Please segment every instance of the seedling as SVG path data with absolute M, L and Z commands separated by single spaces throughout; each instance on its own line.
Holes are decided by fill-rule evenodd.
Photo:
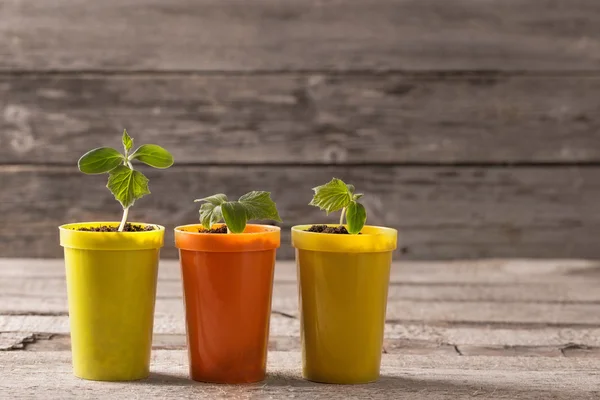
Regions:
M 210 230 L 213 225 L 224 220 L 227 227 L 228 233 L 243 233 L 246 225 L 249 220 L 260 220 L 269 219 L 281 222 L 281 219 L 276 208 L 276 203 L 271 199 L 270 192 L 260 191 L 252 191 L 242 196 L 236 201 L 229 201 L 225 194 L 217 194 L 204 198 L 195 200 L 195 202 L 204 202 L 200 207 L 200 218 L 203 228 Z
M 355 186 L 344 183 L 341 179 L 333 178 L 331 181 L 324 185 L 313 188 L 315 194 L 309 205 L 315 206 L 327 212 L 327 214 L 341 210 L 340 225 L 344 225 L 344 218 L 346 218 L 347 224 L 347 229 L 350 234 L 359 234 L 366 222 L 367 217 L 365 207 L 358 201 L 364 194 L 355 194 Z
M 143 145 L 132 152 L 133 140 L 125 129 L 122 138 L 124 154 L 112 148 L 104 147 L 93 149 L 82 156 L 78 162 L 79 170 L 86 174 L 97 174 L 108 173 L 109 177 L 107 187 L 121 204 L 123 208 L 123 216 L 118 231 L 122 232 L 125 226 L 129 210 L 136 200 L 150 193 L 148 186 L 149 180 L 140 172 L 133 168 L 132 161 L 137 160 L 157 169 L 165 169 L 171 166 L 174 161 L 172 155 L 166 150 L 158 145 L 150 144 Z

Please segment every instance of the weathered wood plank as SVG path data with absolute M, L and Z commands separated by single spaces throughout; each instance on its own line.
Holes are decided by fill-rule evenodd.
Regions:
M 463 346 L 515 346 L 544 346 L 561 348 L 574 344 L 579 346 L 600 347 L 600 327 L 577 327 L 573 326 L 555 327 L 542 326 L 532 327 L 517 324 L 507 327 L 498 327 L 492 324 L 478 323 L 443 324 L 424 321 L 389 321 L 385 327 L 385 338 L 391 340 L 400 339 L 414 341 L 425 341 L 433 343 Z M 0 332 L 34 332 L 44 334 L 69 334 L 69 329 L 67 315 L 51 316 L 28 315 L 30 316 L 0 315 Z M 155 316 L 154 331 L 155 335 L 185 335 L 185 326 L 183 318 L 179 316 L 171 316 L 160 313 Z M 299 319 L 285 317 L 274 313 L 271 317 L 271 337 L 300 337 Z
M 326 216 L 316 208 L 307 205 L 311 195 L 309 189 L 336 176 L 353 183 L 366 195 L 363 199 L 368 212 L 370 224 L 396 227 L 400 232 L 398 256 L 402 251 L 405 258 L 437 259 L 523 256 L 534 257 L 600 257 L 600 250 L 595 239 L 600 233 L 600 218 L 596 212 L 600 191 L 600 167 L 545 168 L 541 167 L 487 168 L 340 166 L 323 167 L 291 166 L 284 168 L 274 166 L 232 167 L 220 166 L 186 167 L 178 166 L 165 171 L 148 170 L 152 195 L 138 201 L 130 213 L 131 220 L 158 223 L 168 226 L 164 256 L 174 258 L 177 254 L 171 246 L 173 225 L 198 221 L 197 208 L 191 200 L 215 192 L 227 193 L 232 196 L 258 189 L 271 191 L 284 220 L 280 258 L 293 258 L 288 227 L 294 224 L 335 221 L 336 215 Z M 57 225 L 68 222 L 99 220 L 118 220 L 121 209 L 105 186 L 106 176 L 85 176 L 72 167 L 0 166 L 0 179 L 3 189 L 0 193 L 0 214 L 3 222 L 0 226 L 0 253 L 4 256 L 46 256 L 61 257 L 62 251 L 57 244 Z M 300 188 L 304 188 L 306 195 L 298 195 Z
M 569 259 L 486 259 L 480 260 L 430 261 L 418 261 L 396 260 L 391 267 L 390 281 L 393 285 L 438 286 L 463 285 L 469 288 L 509 289 L 521 285 L 528 287 L 538 284 L 552 287 L 588 284 L 594 284 L 600 277 L 600 261 Z M 65 278 L 64 263 L 63 259 L 40 259 L 0 258 L 0 275 L 5 283 L 19 279 L 27 279 L 30 283 L 26 290 L 36 292 L 39 281 L 57 281 L 46 285 L 61 285 Z M 181 278 L 178 260 L 163 259 L 160 263 L 158 292 L 166 297 L 179 291 Z M 275 282 L 279 284 L 294 284 L 297 279 L 295 261 L 278 260 L 275 270 Z M 580 299 L 595 300 L 595 293 Z M 580 293 L 569 293 L 569 296 L 587 296 Z M 6 293 L 10 293 L 10 288 L 2 286 Z M 554 300 L 561 300 L 559 296 Z
M 463 356 L 527 357 L 567 357 L 600 358 L 600 348 L 569 344 L 561 346 L 498 346 L 454 345 L 435 341 L 399 339 L 384 339 L 383 354 L 412 355 L 429 355 L 433 354 Z M 0 333 L 0 350 L 21 350 L 38 352 L 59 351 L 71 351 L 71 345 L 70 335 L 65 334 L 44 334 L 8 333 Z M 182 334 L 154 334 L 152 345 L 152 350 L 187 350 L 186 335 Z M 301 339 L 296 336 L 269 336 L 269 351 L 301 351 Z M 12 338 L 11 347 L 2 347 L 3 337 Z
M 390 0 L 296 1 L 256 0 L 251 3 L 240 0 L 173 0 L 167 3 L 159 0 L 108 0 L 94 4 L 79 0 L 56 0 L 51 2 L 5 0 L 1 3 L 0 46 L 0 70 L 214 70 L 237 71 L 310 70 L 334 69 L 347 71 L 371 69 L 436 70 L 442 69 L 465 70 L 591 70 L 600 67 L 600 33 L 597 22 L 600 17 L 600 7 L 595 0 L 535 1 L 520 0 L 483 2 L 474 0 L 431 0 L 427 2 L 412 0 Z
M 443 301 L 457 303 L 468 301 L 542 303 L 600 303 L 600 294 L 596 289 L 600 274 L 600 262 L 577 260 L 507 260 L 492 260 L 441 262 L 395 261 L 391 272 L 389 294 L 390 300 Z M 33 306 L 32 301 L 44 301 L 47 307 L 60 306 L 66 301 L 66 286 L 63 260 L 57 259 L 0 259 L 0 283 L 0 310 L 25 310 L 24 306 Z M 183 294 L 178 260 L 161 260 L 157 298 L 179 298 Z M 275 293 L 280 298 L 295 298 L 297 294 L 296 284 L 297 278 L 295 261 L 278 261 L 275 272 Z
M 200 384 L 188 380 L 187 369 L 187 354 L 183 351 L 154 351 L 152 359 L 152 378 L 139 384 L 83 381 L 72 376 L 69 353 L 65 352 L 8 352 L 0 353 L 0 362 L 7 367 L 5 375 L 0 384 L 3 394 L 9 397 L 33 396 L 54 399 L 76 398 L 92 391 L 96 397 L 118 397 L 169 398 L 198 397 L 240 399 L 249 397 L 259 399 L 308 397 L 318 399 L 347 399 L 351 398 L 374 399 L 399 399 L 416 395 L 436 400 L 447 399 L 470 399 L 474 396 L 498 399 L 591 399 L 598 395 L 597 372 L 600 361 L 595 359 L 496 357 L 461 357 L 437 355 L 429 356 L 398 356 L 384 355 L 382 362 L 382 377 L 377 383 L 357 386 L 323 385 L 302 380 L 300 374 L 301 355 L 297 352 L 273 352 L 269 354 L 268 365 L 269 375 L 266 381 L 253 385 L 235 386 Z M 38 373 L 41 362 L 54 372 L 41 379 Z
M 0 76 L 0 163 L 46 163 L 74 165 L 81 154 L 94 147 L 118 144 L 119 134 L 125 126 L 139 143 L 159 143 L 173 152 L 177 163 L 256 164 L 299 163 L 303 164 L 352 163 L 484 163 L 585 162 L 600 161 L 600 151 L 595 143 L 600 124 L 599 107 L 600 77 L 537 77 L 453 78 L 409 77 L 398 74 L 340 76 L 329 74 L 308 74 L 173 76 L 132 75 L 115 76 L 70 74 L 66 76 Z
M 56 351 L 71 351 L 71 340 L 68 334 L 55 334 L 42 336 L 17 332 L 0 333 L 0 350 L 22 350 L 39 352 Z M 454 346 L 421 340 L 385 339 L 383 352 L 387 354 L 417 354 L 421 355 L 434 354 L 459 355 Z M 152 345 L 152 350 L 187 350 L 186 335 L 180 334 L 154 334 Z M 270 336 L 269 341 L 269 351 L 301 351 L 300 337 L 282 336 Z M 502 356 L 516 356 L 520 354 L 528 355 L 527 350 L 532 350 L 525 347 L 517 354 L 514 347 L 503 353 L 499 351 L 495 355 Z M 3 343 L 10 344 L 10 347 L 1 347 Z M 561 356 L 560 348 L 553 348 Z M 587 357 L 592 353 L 588 352 Z
M 461 298 L 450 299 L 437 295 L 438 285 L 417 287 L 426 293 L 426 299 L 404 296 L 405 288 L 400 285 L 393 284 L 389 292 L 387 316 L 389 320 L 408 321 L 477 323 L 546 324 L 565 326 L 571 324 L 579 325 L 600 326 L 600 318 L 595 311 L 600 301 L 557 301 L 550 296 L 545 301 L 534 295 L 543 285 L 520 287 L 531 295 L 534 301 L 529 301 L 508 297 L 504 286 L 495 287 L 497 293 L 501 294 L 502 299 Z M 66 315 L 68 311 L 64 279 L 36 279 L 27 278 L 23 280 L 11 279 L 0 285 L 0 313 L 11 315 Z M 184 320 L 183 310 L 182 291 L 179 280 L 164 281 L 160 281 L 158 287 L 158 300 L 156 306 L 156 315 Z M 297 286 L 295 282 L 283 283 L 277 282 L 274 287 L 273 306 L 274 312 L 298 317 Z M 565 281 L 561 287 L 576 293 L 581 291 L 596 292 L 597 280 L 590 280 L 588 285 L 581 284 L 575 285 Z M 455 286 L 456 292 L 468 293 L 470 287 Z
M 511 304 L 528 303 L 575 304 L 600 305 L 600 294 L 597 290 L 598 280 L 580 283 L 550 284 L 473 285 L 433 283 L 435 284 L 394 283 L 390 285 L 388 297 L 392 301 L 405 300 L 419 302 L 447 302 L 461 308 L 461 303 L 468 302 L 505 303 Z M 12 278 L 0 283 L 0 312 L 12 311 L 17 312 L 56 312 L 66 309 L 66 286 L 64 278 L 34 280 L 30 278 L 18 279 Z M 180 280 L 159 281 L 157 295 L 158 299 L 181 298 L 182 292 Z M 295 282 L 276 283 L 274 290 L 279 299 L 294 300 L 297 296 L 297 286 Z
M 597 312 L 599 303 L 587 304 L 554 304 L 540 303 L 467 301 L 456 303 L 445 301 L 428 301 L 400 300 L 392 298 L 388 300 L 387 315 L 388 320 L 397 321 L 450 322 L 483 324 L 492 323 L 501 323 L 531 325 L 535 324 L 568 326 L 570 325 L 600 327 L 600 316 Z M 0 308 L 0 314 L 9 315 L 67 315 L 68 309 L 65 298 L 33 298 L 23 297 L 16 299 L 0 297 L 4 303 Z M 161 298 L 157 301 L 155 314 L 157 318 L 163 317 L 183 321 L 184 317 L 183 299 L 179 298 Z M 276 288 L 272 304 L 273 312 L 298 317 L 298 301 L 295 295 L 296 290 L 289 290 L 286 296 L 280 295 L 280 290 Z

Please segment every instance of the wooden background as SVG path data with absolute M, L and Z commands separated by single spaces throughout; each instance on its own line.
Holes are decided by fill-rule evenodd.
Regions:
M 61 257 L 56 226 L 66 222 L 120 219 L 120 208 L 105 187 L 106 176 L 87 177 L 76 170 L 76 161 L 86 150 L 101 145 L 119 146 L 121 130 L 126 127 L 137 143 L 159 143 L 173 152 L 177 165 L 167 171 L 147 171 L 153 194 L 139 201 L 130 214 L 133 220 L 165 224 L 169 231 L 176 225 L 198 220 L 193 199 L 222 191 L 234 197 L 253 189 L 271 190 L 285 221 L 281 258 L 292 258 L 288 232 L 290 225 L 335 220 L 308 206 L 312 187 L 337 175 L 364 192 L 370 223 L 399 228 L 401 257 L 419 259 L 498 257 L 600 257 L 600 41 L 600 2 L 596 0 L 250 0 L 108 0 L 92 2 L 83 0 L 0 0 L 0 256 Z M 176 257 L 169 233 L 164 255 Z

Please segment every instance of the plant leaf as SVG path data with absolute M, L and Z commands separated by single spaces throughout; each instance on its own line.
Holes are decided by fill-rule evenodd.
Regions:
M 365 207 L 361 204 L 355 201 L 353 201 L 348 205 L 347 209 L 346 220 L 347 218 L 348 232 L 351 234 L 359 234 L 366 222 L 367 217 Z
M 278 213 L 275 202 L 271 198 L 271 193 L 263 191 L 252 191 L 240 197 L 239 202 L 245 207 L 247 219 L 250 220 L 263 220 L 268 219 L 281 222 L 282 221 Z
M 326 214 L 340 210 L 348 205 L 352 199 L 352 194 L 349 189 L 349 188 L 341 179 L 333 178 L 330 182 L 324 185 L 313 188 L 315 194 L 309 205 L 316 206 L 328 213 Z
M 110 171 L 107 187 L 113 194 L 117 200 L 121 203 L 124 209 L 132 206 L 136 200 L 150 193 L 148 186 L 148 180 L 141 172 L 133 170 L 124 166 L 120 166 Z
M 80 171 L 87 174 L 99 174 L 108 172 L 120 165 L 125 161 L 124 156 L 115 149 L 107 147 L 101 147 L 89 151 L 80 158 L 78 162 L 78 166 Z
M 212 204 L 216 206 L 220 205 L 223 203 L 228 201 L 227 196 L 224 194 L 216 194 L 211 196 L 199 199 L 194 200 L 194 202 L 207 202 Z
M 122 142 L 126 153 L 130 153 L 129 152 L 133 146 L 133 140 L 128 134 L 126 130 L 123 131 Z
M 213 203 L 203 203 L 200 208 L 200 220 L 202 224 L 205 229 L 211 229 L 213 225 L 223 220 L 223 214 L 222 216 L 221 206 Z
M 229 231 L 235 233 L 242 233 L 245 229 L 248 218 L 246 211 L 246 207 L 240 202 L 235 201 L 233 202 L 226 202 L 221 205 L 222 213 L 226 224 Z
M 129 157 L 131 160 L 136 159 L 146 164 L 155 168 L 164 169 L 170 167 L 174 162 L 173 156 L 165 149 L 160 146 L 152 144 L 146 144 L 141 146 Z

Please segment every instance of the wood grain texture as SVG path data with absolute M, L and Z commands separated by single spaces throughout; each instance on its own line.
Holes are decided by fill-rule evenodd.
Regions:
M 384 343 L 384 354 L 447 354 L 468 356 L 489 355 L 491 351 L 498 356 L 537 356 L 552 357 L 556 356 L 579 357 L 600 357 L 598 334 L 600 329 L 569 328 L 521 329 L 502 330 L 493 328 L 441 328 L 423 323 L 419 325 L 403 324 L 401 328 L 388 326 Z M 0 333 L 3 345 L 0 350 L 55 351 L 70 351 L 70 337 L 68 333 L 33 333 L 16 331 Z M 300 338 L 297 332 L 280 330 L 271 334 L 269 348 L 274 351 L 295 351 L 300 349 Z M 154 333 L 153 342 L 153 349 L 185 349 L 186 333 Z M 400 328 L 405 331 L 399 335 Z M 285 334 L 280 337 L 274 333 Z M 279 315 L 273 318 L 280 319 Z
M 545 303 L 554 304 L 581 304 L 596 305 L 600 304 L 600 294 L 596 289 L 598 283 L 595 279 L 582 282 L 573 281 L 568 283 L 500 284 L 496 285 L 434 282 L 428 283 L 391 282 L 388 298 L 395 300 L 430 302 L 441 301 L 457 304 L 468 302 L 526 303 L 531 304 Z M 27 277 L 7 279 L 0 282 L 0 310 L 16 310 L 23 311 L 32 310 L 32 299 L 39 298 L 45 299 L 46 312 L 59 311 L 66 303 L 66 289 L 64 277 L 36 279 Z M 173 280 L 161 281 L 157 294 L 159 298 L 169 298 L 180 297 L 182 292 L 181 283 L 178 277 Z M 287 298 L 295 298 L 296 285 L 295 281 L 278 282 L 277 289 L 281 291 L 281 295 Z M 394 268 L 404 271 L 403 266 L 398 265 Z
M 345 76 L 325 74 L 274 74 L 254 76 L 238 75 L 130 75 L 0 76 L 0 163 L 45 163 L 74 165 L 79 157 L 91 148 L 108 145 L 119 146 L 119 134 L 126 127 L 138 143 L 160 143 L 174 154 L 177 164 L 331 164 L 359 163 L 382 164 L 417 163 L 477 163 L 600 162 L 600 151 L 596 144 L 600 127 L 599 108 L 600 77 L 423 77 L 394 74 Z
M 531 327 L 524 324 L 507 324 L 500 326 L 488 323 L 467 323 L 453 324 L 448 322 L 443 324 L 421 321 L 388 321 L 385 326 L 385 338 L 390 339 L 400 339 L 414 341 L 424 340 L 433 343 L 443 343 L 460 346 L 543 346 L 563 348 L 571 344 L 584 347 L 600 347 L 600 328 L 596 327 L 552 326 L 543 326 Z M 64 335 L 69 333 L 69 324 L 67 315 L 0 315 L 0 332 L 24 332 L 28 335 L 32 332 L 43 334 L 60 334 Z M 298 319 L 285 317 L 278 314 L 272 314 L 270 333 L 273 337 L 300 337 L 300 324 Z M 154 333 L 158 335 L 185 335 L 185 324 L 183 319 L 161 314 L 156 316 L 154 326 Z
M 306 205 L 311 198 L 310 188 L 337 176 L 356 185 L 358 189 L 367 194 L 364 198 L 370 224 L 391 226 L 400 230 L 398 255 L 402 252 L 404 258 L 475 258 L 515 256 L 540 257 L 599 257 L 600 251 L 595 239 L 600 233 L 600 222 L 596 212 L 600 189 L 600 167 L 546 168 L 541 167 L 521 168 L 368 167 L 338 166 L 320 168 L 304 166 L 274 167 L 179 166 L 165 171 L 147 171 L 153 194 L 138 201 L 130 214 L 130 220 L 157 223 L 167 226 L 165 256 L 175 259 L 171 231 L 176 224 L 192 223 L 198 220 L 197 209 L 191 199 L 221 192 L 234 196 L 258 189 L 271 191 L 284 220 L 280 257 L 290 259 L 294 255 L 289 245 L 289 227 L 294 224 L 334 221 L 336 216 L 327 217 L 317 209 Z M 19 256 L 24 255 L 61 257 L 62 252 L 57 243 L 57 226 L 66 222 L 105 220 L 117 220 L 120 216 L 120 208 L 105 187 L 106 176 L 85 176 L 72 167 L 5 166 L 0 168 L 0 177 L 3 189 L 0 193 L 0 213 L 2 220 L 0 227 L 0 253 L 4 256 Z M 15 227 L 19 227 L 19 234 L 15 235 Z
M 600 67 L 600 29 L 597 22 L 600 17 L 600 5 L 594 0 L 553 1 L 549 0 L 529 1 L 525 0 L 495 1 L 457 0 L 450 2 L 443 0 L 381 0 L 365 2 L 361 0 L 311 1 L 297 0 L 282 2 L 274 0 L 255 0 L 250 3 L 240 0 L 172 0 L 167 3 L 159 0 L 109 0 L 94 4 L 80 0 L 57 0 L 52 2 L 5 0 L 0 4 L 0 70 L 192 70 L 196 71 L 353 70 L 588 70 Z
M 435 287 L 453 285 L 476 289 L 488 288 L 492 290 L 522 286 L 527 287 L 559 287 L 563 294 L 566 287 L 594 284 L 600 277 L 600 261 L 575 259 L 483 259 L 477 260 L 422 261 L 396 260 L 391 267 L 390 281 L 392 285 L 429 285 L 431 290 Z M 59 281 L 65 278 L 64 263 L 63 259 L 0 258 L 0 282 L 17 282 L 21 279 L 27 280 L 27 290 L 36 294 L 40 287 L 49 288 L 54 284 L 45 281 L 55 280 Z M 178 261 L 164 259 L 160 261 L 159 276 L 160 281 L 159 290 L 166 297 L 179 290 L 181 277 Z M 297 277 L 296 269 L 294 261 L 279 260 L 276 265 L 274 279 L 278 284 L 295 284 Z M 543 293 L 537 290 L 529 294 L 517 294 L 518 298 L 537 299 L 542 300 Z M 570 296 L 592 296 L 588 298 L 592 303 L 597 295 L 593 293 L 585 295 L 574 290 L 566 295 L 565 302 L 573 298 Z M 8 284 L 5 288 L 7 294 L 12 293 Z M 507 292 L 502 298 L 509 296 L 511 292 Z M 561 301 L 560 295 L 553 300 Z
M 386 333 L 388 352 L 446 353 L 449 345 L 458 355 L 463 349 L 465 355 L 550 356 L 558 352 L 570 356 L 590 357 L 596 355 L 600 342 L 600 326 L 593 326 L 596 316 L 594 304 L 568 302 L 572 293 L 562 300 L 549 299 L 541 288 L 562 286 L 561 294 L 595 290 L 584 284 L 597 285 L 598 262 L 575 260 L 488 260 L 452 262 L 396 262 L 392 268 L 389 300 Z M 0 300 L 0 332 L 8 332 L 4 339 L 11 344 L 50 350 L 65 347 L 64 335 L 68 333 L 63 260 L 42 260 L 0 259 L 0 292 L 4 295 Z M 184 329 L 183 305 L 179 271 L 176 261 L 163 261 L 159 270 L 155 331 L 155 347 L 160 348 L 181 346 Z M 296 349 L 299 330 L 295 266 L 293 262 L 278 262 L 276 269 L 271 323 L 272 349 Z M 501 291 L 516 285 L 529 293 L 528 302 L 522 303 L 520 295 L 512 296 L 510 290 L 498 299 L 490 298 L 485 302 L 455 302 L 447 298 L 443 288 L 449 283 L 467 291 L 475 288 Z M 424 300 L 405 299 L 402 288 L 418 287 L 426 294 Z M 46 343 L 49 335 L 58 348 Z
M 405 355 L 431 355 L 435 354 L 461 356 L 528 357 L 557 357 L 586 358 L 600 358 L 600 348 L 581 345 L 569 344 L 561 346 L 498 346 L 454 345 L 423 340 L 395 339 L 384 339 L 382 354 Z M 7 351 L 24 350 L 30 352 L 71 351 L 71 340 L 68 334 L 29 334 L 17 332 L 8 333 L 0 333 L 0 351 Z M 151 345 L 153 350 L 187 350 L 186 335 L 182 334 L 155 334 Z M 283 336 L 270 336 L 268 348 L 270 352 L 281 351 L 301 351 L 301 337 Z M 1 347 L 5 343 L 11 343 L 11 347 Z M 8 339 L 3 341 L 3 336 Z
M 417 396 L 437 400 L 454 400 L 471 399 L 475 396 L 492 399 L 594 399 L 598 396 L 597 373 L 600 361 L 595 359 L 504 357 L 460 357 L 439 355 L 399 357 L 385 354 L 382 361 L 382 378 L 376 383 L 368 385 L 323 385 L 302 380 L 300 374 L 301 353 L 295 352 L 270 352 L 268 363 L 269 376 L 266 381 L 252 385 L 235 386 L 194 383 L 187 378 L 187 354 L 183 351 L 154 351 L 152 359 L 152 375 L 149 380 L 136 383 L 118 383 L 85 381 L 72 377 L 69 353 L 45 352 L 0 352 L 0 362 L 6 366 L 6 374 L 0 383 L 0 390 L 9 397 L 42 397 L 50 399 L 76 398 L 91 393 L 96 397 L 106 397 L 120 394 L 126 397 L 161 398 L 201 397 L 235 399 L 256 399 L 309 397 L 313 399 L 399 399 Z M 54 372 L 41 379 L 37 373 L 42 363 Z
M 583 326 L 600 329 L 600 319 L 595 311 L 600 303 L 599 299 L 584 301 L 571 301 L 570 293 L 588 292 L 595 293 L 600 278 L 582 281 L 576 277 L 564 276 L 560 286 L 563 297 L 552 298 L 545 290 L 548 284 L 520 284 L 520 290 L 529 293 L 529 297 L 525 298 L 508 290 L 506 285 L 488 286 L 455 284 L 456 291 L 463 291 L 461 298 L 449 298 L 439 283 L 418 285 L 404 284 L 396 279 L 403 276 L 402 264 L 396 264 L 394 268 L 401 273 L 393 279 L 388 296 L 388 306 L 387 317 L 389 322 L 399 324 L 411 321 L 421 321 L 426 323 L 477 324 L 506 324 L 528 326 Z M 68 316 L 65 277 L 52 279 L 27 277 L 7 279 L 0 286 L 0 314 L 18 316 L 29 315 Z M 171 280 L 161 279 L 158 286 L 156 312 L 157 318 L 172 319 L 183 321 L 182 287 L 178 276 Z M 297 281 L 281 281 L 281 271 L 274 287 L 272 306 L 274 314 L 298 318 Z M 502 294 L 500 298 L 494 297 L 469 296 L 475 287 L 480 293 L 491 289 Z M 293 269 L 293 263 L 283 262 L 276 270 Z M 410 288 L 417 288 L 424 298 L 412 294 Z M 63 271 L 62 265 L 55 265 L 56 270 Z
M 435 301 L 402 300 L 390 298 L 388 302 L 387 318 L 391 322 L 401 323 L 422 321 L 436 323 L 483 324 L 538 326 L 558 326 L 563 327 L 574 326 L 600 328 L 600 315 L 595 312 L 598 308 L 598 304 L 572 304 L 505 302 L 501 303 L 476 301 L 455 303 L 442 300 Z M 21 316 L 32 315 L 67 316 L 68 310 L 65 298 L 25 297 L 1 297 L 3 304 L 0 308 L 0 314 Z M 296 286 L 275 289 L 272 305 L 274 313 L 299 318 Z M 174 298 L 160 298 L 161 301 L 156 304 L 155 317 L 182 322 L 184 319 L 184 308 L 181 296 Z

